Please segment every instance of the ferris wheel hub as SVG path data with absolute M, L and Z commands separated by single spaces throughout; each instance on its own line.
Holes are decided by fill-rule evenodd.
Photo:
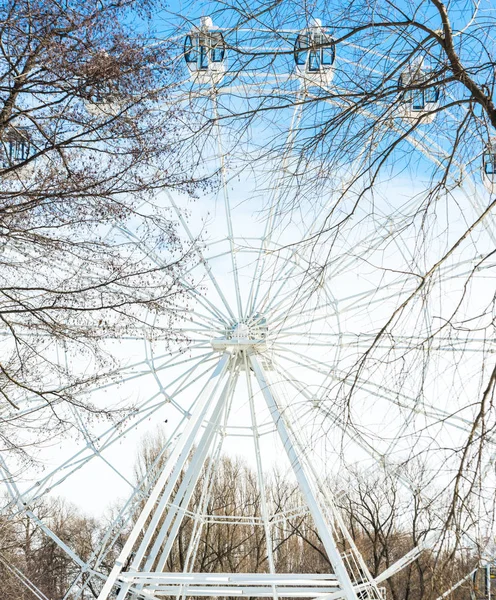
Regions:
M 220 338 L 216 338 L 211 341 L 213 349 L 219 351 L 227 351 L 236 352 L 242 350 L 249 350 L 259 352 L 267 349 L 266 334 L 267 336 L 267 328 L 266 319 L 257 314 L 246 320 L 237 323 L 226 331 L 226 335 Z
M 267 347 L 266 340 L 262 339 L 257 340 L 246 338 L 231 338 L 224 337 L 220 338 L 211 339 L 211 342 L 213 349 L 220 352 L 230 351 L 250 350 L 258 352 L 265 350 Z

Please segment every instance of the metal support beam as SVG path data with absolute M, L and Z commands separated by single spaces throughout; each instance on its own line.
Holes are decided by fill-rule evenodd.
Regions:
M 169 500 L 170 496 L 186 462 L 196 437 L 218 387 L 226 372 L 230 359 L 230 355 L 225 353 L 220 360 L 203 392 L 203 396 L 197 405 L 191 418 L 173 450 L 159 478 L 135 524 L 120 554 L 99 595 L 97 600 L 107 600 L 109 595 L 132 551 L 134 546 L 142 532 L 148 518 L 155 511 L 137 552 L 133 565 L 140 562 L 156 529 Z M 156 505 L 162 493 L 161 501 Z
M 329 559 L 342 588 L 346 600 L 357 600 L 357 596 L 350 578 L 331 532 L 333 527 L 326 519 L 317 500 L 317 494 L 311 478 L 299 456 L 299 452 L 292 440 L 287 427 L 284 416 L 281 412 L 272 390 L 268 383 L 263 370 L 256 356 L 252 354 L 248 357 L 280 437 L 301 491 L 306 501 Z

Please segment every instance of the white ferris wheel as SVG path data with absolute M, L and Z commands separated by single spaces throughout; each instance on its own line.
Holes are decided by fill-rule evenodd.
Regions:
M 251 32 L 235 41 L 206 18 L 181 38 L 182 54 L 190 76 L 185 97 L 214 121 L 205 159 L 219 167 L 220 190 L 190 205 L 176 194 L 166 196 L 197 259 L 185 276 L 190 300 L 174 330 L 184 342 L 170 349 L 160 336 L 124 339 L 114 383 L 97 384 L 87 392 L 97 398 L 119 395 L 137 398 L 133 416 L 97 432 L 86 429 L 86 443 L 32 481 L 21 485 L 13 474 L 8 459 L 0 458 L 10 500 L 5 512 L 11 515 L 26 513 L 70 556 L 80 570 L 63 599 L 84 598 L 91 581 L 99 590 L 98 600 L 236 596 L 380 600 L 382 583 L 417 558 L 424 548 L 418 545 L 380 576 L 373 578 L 337 508 L 328 477 L 354 462 L 390 470 L 410 485 L 396 466 L 414 453 L 437 452 L 445 470 L 448 463 L 442 448 L 454 444 L 471 429 L 472 411 L 465 398 L 476 389 L 468 384 L 447 395 L 441 392 L 464 356 L 464 374 L 474 374 L 481 347 L 495 343 L 469 334 L 456 336 L 433 332 L 432 316 L 448 292 L 456 293 L 474 267 L 474 257 L 455 256 L 439 269 L 431 301 L 415 300 L 417 278 L 400 267 L 411 258 L 399 235 L 408 219 L 404 203 L 378 206 L 373 221 L 348 227 L 329 246 L 312 242 L 326 227 L 329 205 L 326 197 L 313 205 L 300 204 L 300 215 L 288 224 L 279 207 L 298 195 L 297 173 L 292 152 L 300 123 L 304 122 L 306 105 L 302 98 L 318 100 L 321 92 L 336 84 L 335 71 L 340 59 L 330 34 L 317 19 L 300 31 L 276 36 L 287 68 L 261 81 L 259 71 L 233 69 L 234 52 L 241 49 L 245 57 L 254 51 L 250 37 L 265 45 L 268 38 Z M 91 473 L 96 462 L 129 487 L 129 497 L 105 532 L 98 550 L 85 561 L 36 515 L 36 501 L 83 472 Z M 240 143 L 226 126 L 229 110 L 261 92 L 261 87 L 285 90 L 294 100 L 280 126 L 287 138 L 278 165 L 272 157 L 252 180 L 236 172 L 236 159 L 231 160 L 227 148 Z M 265 486 L 273 465 L 280 460 L 297 483 L 301 494 L 300 514 L 310 514 L 332 568 L 329 573 L 279 573 L 273 528 L 292 516 L 274 510 Z M 261 530 L 267 555 L 264 573 L 199 573 L 196 558 L 205 526 L 225 523 Z M 227 451 L 250 454 L 261 499 L 260 515 L 249 517 L 210 512 L 212 487 L 221 454 Z M 149 473 L 139 482 L 134 482 L 120 445 L 140 426 L 166 420 L 169 437 Z M 420 113 L 433 113 L 424 122 L 430 123 L 441 100 L 439 90 L 402 96 L 393 129 L 402 130 Z M 420 157 L 435 164 L 442 152 L 439 140 L 430 138 L 428 130 L 414 129 L 405 140 Z M 193 523 L 183 572 L 167 572 L 167 562 L 184 519 Z M 396 324 L 395 334 L 374 342 L 380 325 L 411 296 L 411 313 Z M 429 339 L 429 374 L 423 373 L 423 396 L 418 396 L 418 365 L 426 365 L 424 340 Z M 484 157 L 483 178 L 492 187 L 494 155 L 489 150 Z M 472 187 L 461 191 L 476 207 L 482 205 L 484 194 Z M 409 81 L 423 76 L 421 63 L 401 75 Z M 112 100 L 94 101 L 92 110 L 112 110 Z M 16 574 L 37 598 L 46 599 L 21 573 Z M 493 265 L 486 262 L 478 271 L 475 288 Z M 343 186 L 360 166 L 359 161 L 343 174 Z M 362 354 L 370 354 L 370 363 L 356 369 Z M 265 135 L 255 116 L 251 125 L 259 136 Z M 387 259 L 390 269 L 372 267 Z M 157 265 L 161 264 L 160 252 L 151 250 Z M 110 574 L 102 568 L 114 556 Z M 260 157 L 260 145 L 252 144 L 253 153 Z M 402 360 L 401 380 L 394 368 Z M 132 241 L 132 230 L 120 234 Z M 15 143 L 25 152 L 22 138 Z M 117 543 L 125 531 L 125 544 Z M 319 101 L 333 104 L 326 96 Z

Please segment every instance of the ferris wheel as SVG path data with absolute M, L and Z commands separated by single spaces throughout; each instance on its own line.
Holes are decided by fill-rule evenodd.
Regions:
M 333 82 L 339 57 L 330 33 L 317 18 L 299 32 L 287 32 L 292 69 L 262 83 L 251 80 L 248 70 L 231 78 L 229 60 L 234 51 L 227 32 L 215 27 L 207 17 L 182 37 L 182 55 L 191 81 L 185 96 L 214 123 L 204 159 L 218 165 L 221 191 L 198 200 L 191 217 L 184 216 L 191 206 L 180 196 L 167 193 L 167 199 L 197 259 L 184 276 L 190 300 L 174 331 L 182 342 L 169 349 L 161 335 L 125 340 L 129 353 L 121 349 L 116 384 L 97 385 L 85 392 L 99 398 L 120 393 L 138 398 L 133 416 L 96 433 L 83 423 L 87 443 L 32 482 L 20 487 L 7 460 L 0 456 L 1 469 L 11 498 L 6 513 L 26 513 L 81 567 L 64 598 L 82 598 L 91 582 L 99 588 L 99 599 L 226 596 L 369 599 L 381 599 L 381 583 L 417 558 L 423 547 L 417 546 L 379 577 L 372 576 L 336 506 L 327 477 L 353 461 L 398 472 L 397 465 L 415 452 L 436 452 L 445 469 L 448 459 L 442 447 L 452 447 L 471 429 L 473 408 L 465 400 L 478 389 L 476 380 L 442 394 L 446 381 L 456 376 L 460 356 L 464 358 L 464 375 L 477 373 L 481 348 L 494 351 L 494 340 L 482 340 L 475 335 L 438 332 L 432 322 L 448 294 L 459 294 L 467 275 L 476 272 L 474 292 L 494 263 L 475 266 L 475 257 L 457 253 L 440 268 L 429 300 L 417 295 L 418 278 L 403 267 L 414 259 L 401 236 L 410 215 L 387 200 L 376 208 L 374 220 L 365 220 L 367 209 L 328 243 L 314 242 L 327 227 L 332 195 L 313 206 L 303 204 L 294 177 L 294 146 L 299 125 L 305 118 L 305 103 L 297 101 L 286 112 L 284 152 L 277 162 L 272 157 L 261 170 L 235 183 L 236 164 L 226 149 L 240 142 L 223 124 L 242 94 L 258 93 L 261 85 L 285 88 L 294 98 L 315 97 Z M 103 537 L 100 547 L 89 560 L 83 560 L 36 515 L 35 501 L 99 462 L 129 487 L 129 496 Z M 276 457 L 284 463 L 302 493 L 300 511 L 311 516 L 333 570 L 329 573 L 279 573 L 273 523 L 290 517 L 283 512 L 276 515 L 265 486 Z M 268 568 L 262 573 L 198 573 L 196 557 L 206 525 L 227 524 L 259 528 L 265 541 Z M 210 497 L 220 456 L 226 451 L 251 454 L 261 500 L 260 515 L 249 517 L 210 512 Z M 132 480 L 127 459 L 114 451 L 139 425 L 167 421 L 169 436 L 149 473 L 139 483 Z M 441 99 L 437 89 L 415 95 L 400 88 L 428 76 L 420 62 L 401 75 L 398 94 L 400 109 L 392 128 L 405 128 L 418 114 L 429 113 L 426 123 L 431 122 Z M 167 572 L 167 562 L 185 518 L 193 522 L 183 572 Z M 417 129 L 406 140 L 427 161 L 438 161 L 436 141 Z M 282 202 L 301 206 L 301 217 L 288 220 L 279 211 Z M 29 152 L 27 140 L 18 131 L 12 139 L 12 151 Z M 397 313 L 394 332 L 378 339 L 378 331 Z M 341 174 L 345 187 L 360 163 Z M 110 574 L 102 569 L 109 556 L 115 557 Z M 133 241 L 133 230 L 120 230 L 122 237 Z M 484 202 L 478 193 L 469 192 L 475 204 Z M 160 267 L 160 252 L 148 249 Z M 485 157 L 484 174 L 489 177 L 492 172 Z M 106 111 L 112 111 L 111 100 L 103 98 Z M 127 537 L 124 545 L 117 542 L 124 531 Z M 198 492 L 199 501 L 192 507 L 193 493 Z M 398 310 L 408 302 L 409 312 Z

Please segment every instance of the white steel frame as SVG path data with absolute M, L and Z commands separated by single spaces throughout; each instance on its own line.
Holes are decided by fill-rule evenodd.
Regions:
M 218 95 L 230 90 L 220 88 L 197 92 L 210 98 L 222 184 L 222 191 L 227 237 L 211 244 L 209 250 L 227 241 L 228 250 L 209 255 L 200 247 L 172 194 L 168 198 L 190 242 L 194 245 L 205 273 L 220 299 L 220 306 L 196 290 L 190 290 L 198 305 L 186 331 L 191 337 L 195 356 L 149 354 L 147 344 L 145 360 L 122 368 L 122 382 L 151 374 L 159 390 L 140 406 L 130 428 L 150 417 L 166 403 L 172 404 L 183 416 L 155 464 L 169 452 L 168 458 L 154 481 L 148 481 L 146 486 L 127 483 L 133 488 L 131 496 L 106 534 L 100 550 L 85 563 L 30 510 L 37 498 L 58 485 L 97 456 L 109 464 L 103 453 L 126 434 L 128 425 L 112 426 L 95 441 L 88 432 L 87 445 L 23 493 L 18 489 L 3 457 L 0 457 L 0 468 L 12 499 L 9 509 L 14 513 L 26 512 L 82 569 L 64 598 L 80 598 L 91 576 L 104 582 L 97 600 L 136 598 L 242 596 L 380 600 L 379 584 L 417 558 L 423 547 L 415 548 L 374 581 L 341 518 L 330 493 L 312 463 L 310 451 L 295 428 L 290 403 L 281 395 L 272 380 L 277 374 L 304 399 L 325 414 L 326 410 L 307 390 L 305 383 L 291 377 L 272 357 L 276 351 L 289 362 L 335 381 L 345 375 L 299 350 L 298 343 L 285 344 L 285 338 L 299 333 L 286 324 L 288 309 L 295 309 L 293 296 L 285 288 L 287 282 L 300 268 L 297 248 L 291 249 L 273 275 L 275 286 L 269 291 L 262 291 L 261 280 L 269 254 L 279 247 L 273 239 L 276 210 L 283 190 L 282 180 L 304 103 L 299 101 L 310 93 L 304 81 L 295 96 L 295 108 L 288 131 L 286 151 L 281 161 L 281 175 L 275 182 L 263 235 L 252 250 L 256 267 L 248 294 L 243 294 L 239 280 L 238 253 L 241 246 L 252 240 L 235 238 L 217 101 Z M 299 574 L 277 573 L 272 540 L 273 525 L 288 518 L 289 514 L 271 515 L 267 500 L 260 436 L 276 432 L 306 503 L 292 514 L 311 514 L 334 572 L 327 574 Z M 252 424 L 228 433 L 253 438 L 257 480 L 261 495 L 261 518 L 207 515 L 212 469 L 221 451 L 231 407 L 244 371 Z M 206 522 L 250 524 L 262 527 L 266 538 L 268 573 L 198 573 L 192 572 L 203 526 Z M 358 382 L 367 393 L 433 419 L 449 419 L 451 427 L 467 431 L 471 423 L 461 416 L 450 415 L 435 406 L 417 406 L 414 399 L 364 379 Z M 405 277 L 401 291 L 385 286 L 373 301 L 363 291 L 341 300 L 339 307 L 329 293 L 322 306 L 332 306 L 336 312 L 356 310 L 415 289 L 410 278 Z M 195 521 L 184 574 L 163 571 L 180 527 L 186 515 Z M 210 264 L 214 259 L 226 256 L 230 259 L 235 308 L 231 306 Z M 136 520 L 108 578 L 101 573 L 100 566 L 114 540 L 132 521 Z M 415 149 L 437 164 L 442 153 L 425 133 L 416 132 L 405 137 Z M 313 291 L 313 281 L 298 299 L 299 316 L 307 317 L 300 326 L 327 318 L 313 316 L 317 307 L 304 308 Z M 210 378 L 187 410 L 176 398 L 210 373 Z M 254 398 L 255 392 L 262 394 L 273 423 L 258 424 Z M 359 437 L 353 441 L 383 466 L 388 467 L 388 458 Z M 190 500 L 204 468 L 207 473 L 197 513 L 190 510 Z M 265 337 L 258 335 L 262 318 L 278 333 L 269 350 Z M 354 258 L 342 256 L 333 264 L 334 276 L 350 268 Z M 185 371 L 164 386 L 159 374 L 179 366 Z M 320 218 L 325 214 L 325 206 L 301 236 L 308 237 L 317 231 Z M 326 414 L 334 426 L 348 436 L 346 425 L 337 414 Z M 384 230 L 371 239 L 371 248 L 380 246 L 390 234 Z M 441 339 L 438 351 L 468 351 Z M 330 344 L 315 331 L 309 334 L 313 347 Z M 344 557 L 335 542 L 338 536 L 347 540 L 350 551 Z M 367 348 L 366 338 L 348 340 L 357 348 Z M 337 344 L 346 343 L 347 333 L 336 331 Z M 136 505 L 146 497 L 145 505 L 136 515 Z M 445 279 L 452 277 L 449 266 L 442 274 Z M 478 340 L 467 350 L 479 352 Z M 22 409 L 28 412 L 38 410 L 37 404 Z M 135 239 L 131 230 L 121 232 L 130 239 Z M 405 124 L 392 125 L 404 134 Z M 481 201 L 474 192 L 473 201 L 480 207 Z M 153 256 L 157 265 L 161 265 L 161 256 Z M 402 221 L 399 216 L 395 225 L 401 229 Z M 31 589 L 40 598 L 44 598 L 39 590 Z

